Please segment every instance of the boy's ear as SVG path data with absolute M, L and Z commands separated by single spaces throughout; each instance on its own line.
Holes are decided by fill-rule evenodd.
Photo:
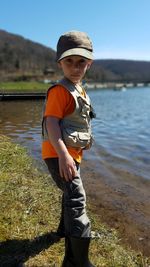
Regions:
M 87 69 L 89 69 L 91 66 L 93 62 L 93 60 L 90 60 L 88 63 Z

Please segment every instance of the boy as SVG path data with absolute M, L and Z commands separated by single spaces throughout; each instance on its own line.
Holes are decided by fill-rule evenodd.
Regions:
M 57 185 L 63 192 L 62 201 L 62 211 L 61 218 L 57 233 L 61 237 L 65 237 L 65 255 L 62 267 L 94 267 L 90 262 L 88 258 L 88 254 L 90 239 L 90 222 L 86 214 L 85 205 L 86 207 L 86 198 L 85 193 L 80 175 L 80 166 L 83 150 L 89 148 L 92 142 L 91 127 L 91 119 L 93 115 L 92 109 L 89 98 L 82 87 L 81 82 L 87 70 L 91 67 L 93 56 L 93 50 L 91 41 L 85 32 L 73 31 L 64 34 L 60 37 L 57 46 L 57 61 L 59 66 L 63 72 L 65 78 L 48 89 L 42 125 L 43 134 L 42 155 L 48 167 L 50 173 Z

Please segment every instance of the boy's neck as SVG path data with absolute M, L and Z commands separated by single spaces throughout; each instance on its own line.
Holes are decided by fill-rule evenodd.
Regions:
M 80 81 L 76 83 L 73 82 L 66 77 L 63 77 L 68 80 L 76 86 L 82 86 L 82 81 Z
M 77 91 L 84 97 L 86 97 L 86 93 L 84 89 L 83 90 L 82 82 L 81 81 L 77 83 L 73 83 L 72 81 L 65 77 L 63 78 L 67 80 L 70 82 L 75 86 Z

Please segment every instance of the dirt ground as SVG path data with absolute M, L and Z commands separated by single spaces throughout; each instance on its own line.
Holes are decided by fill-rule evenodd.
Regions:
M 92 203 L 92 208 L 97 215 L 99 216 L 100 220 L 108 225 L 112 228 L 118 229 L 122 244 L 127 244 L 133 249 L 137 251 L 141 252 L 146 256 L 150 256 L 150 189 L 150 180 L 142 180 L 141 177 L 136 177 L 130 173 L 121 171 L 111 168 L 110 173 L 113 174 L 110 178 L 107 173 L 107 176 L 101 175 L 101 170 L 97 163 L 95 164 L 92 162 L 89 167 L 89 161 L 85 160 L 82 163 L 81 173 L 86 191 L 87 195 L 87 199 Z

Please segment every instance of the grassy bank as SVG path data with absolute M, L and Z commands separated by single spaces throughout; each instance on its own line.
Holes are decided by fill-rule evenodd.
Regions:
M 41 82 L 25 82 L 22 81 L 18 82 L 0 82 L 0 92 L 2 93 L 13 92 L 11 93 L 15 92 L 16 94 L 16 92 L 20 93 L 27 92 L 46 92 L 47 90 L 50 86 L 50 84 L 46 84 Z
M 36 267 L 60 267 L 64 254 L 64 240 L 57 242 L 52 238 L 51 231 L 55 231 L 57 227 L 57 223 L 59 219 L 60 209 L 61 195 L 59 191 L 52 182 L 49 176 L 40 172 L 35 168 L 32 160 L 23 148 L 16 144 L 11 143 L 9 139 L 1 135 L 0 140 L 0 186 L 1 190 L 0 235 L 1 245 L 0 247 L 2 254 L 0 261 L 0 266 L 23 266 Z M 95 215 L 90 212 L 89 213 L 92 223 L 92 228 L 100 233 L 100 237 L 98 238 L 92 239 L 90 253 L 91 260 L 95 266 L 100 267 L 150 267 L 150 262 L 139 253 L 138 254 L 129 250 L 126 250 L 121 246 L 115 231 L 106 227 L 99 222 Z

